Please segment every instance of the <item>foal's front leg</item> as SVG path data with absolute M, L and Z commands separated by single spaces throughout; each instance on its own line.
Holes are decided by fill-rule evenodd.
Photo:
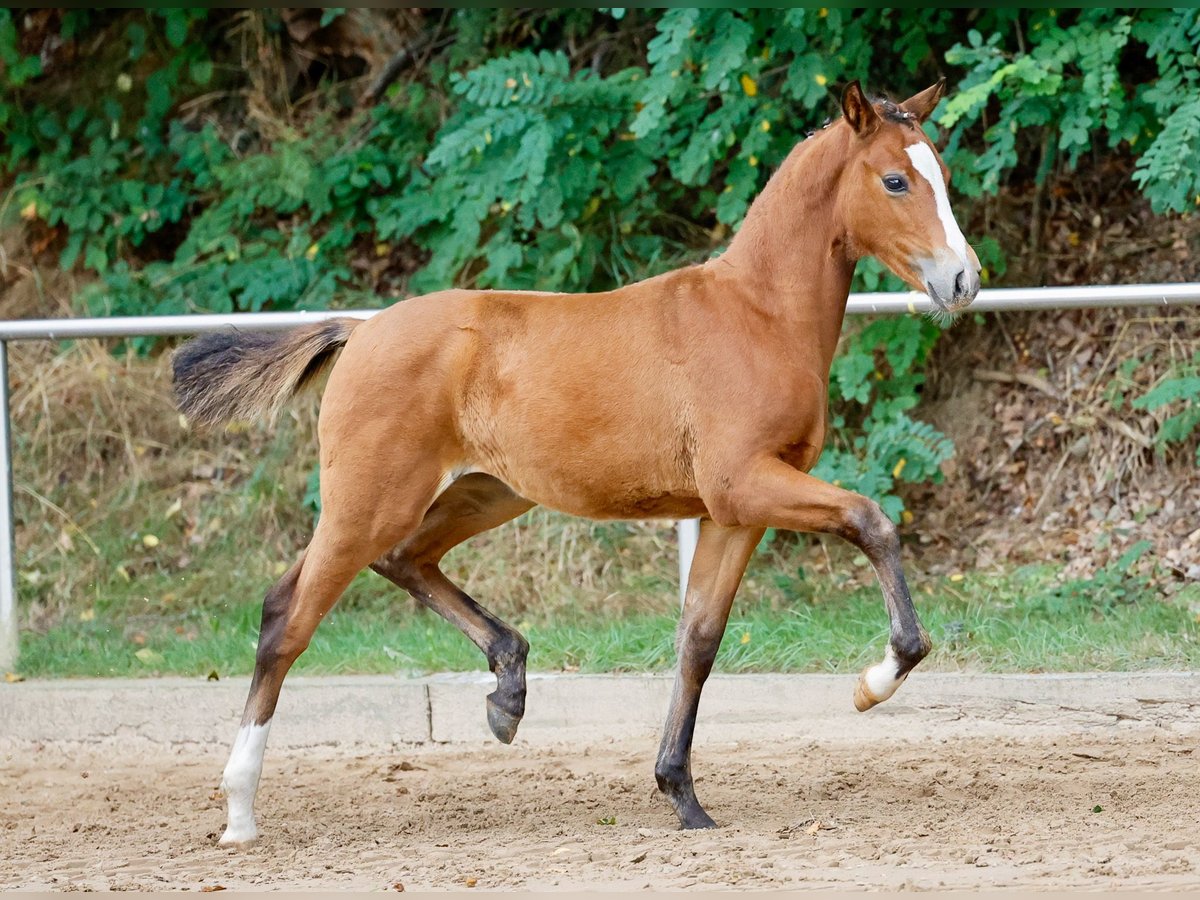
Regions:
M 862 712 L 889 698 L 912 670 L 931 650 L 931 641 L 919 621 L 901 567 L 899 537 L 896 528 L 877 503 L 865 497 L 834 486 L 798 470 L 772 456 L 750 467 L 730 494 L 721 514 L 741 524 L 774 526 L 798 531 L 834 533 L 858 547 L 873 565 L 882 590 L 890 622 L 890 637 L 884 660 L 862 671 L 855 690 L 854 704 Z
M 690 754 L 701 690 L 710 672 L 724 633 L 732 602 L 747 563 L 763 532 L 761 528 L 724 528 L 705 518 L 701 523 L 700 536 L 690 573 L 678 638 L 678 671 L 655 771 L 658 786 L 672 804 L 684 828 L 710 828 L 716 825 L 696 799 L 690 765 Z

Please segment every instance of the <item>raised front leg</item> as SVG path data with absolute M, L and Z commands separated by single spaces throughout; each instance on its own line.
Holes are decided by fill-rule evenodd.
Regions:
M 863 670 L 855 691 L 854 704 L 862 712 L 889 698 L 912 670 L 931 650 L 931 640 L 919 621 L 901 567 L 899 537 L 895 527 L 877 503 L 865 497 L 837 487 L 799 471 L 776 458 L 766 458 L 746 470 L 731 490 L 722 495 L 721 502 L 709 505 L 719 519 L 742 525 L 777 527 L 800 531 L 834 533 L 858 547 L 873 565 L 880 583 L 890 621 L 890 638 L 883 662 Z
M 723 636 L 732 602 L 747 563 L 763 532 L 761 528 L 726 528 L 706 519 L 701 522 L 700 536 L 691 569 L 677 643 L 679 661 L 677 675 L 655 770 L 658 786 L 671 803 L 684 829 L 716 827 L 696 798 L 690 766 L 690 754 L 701 691 L 712 667 Z

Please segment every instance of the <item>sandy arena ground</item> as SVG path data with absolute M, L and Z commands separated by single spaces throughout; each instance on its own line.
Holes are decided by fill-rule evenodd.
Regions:
M 258 807 L 262 842 L 249 852 L 226 852 L 214 846 L 223 824 L 223 801 L 216 792 L 226 748 L 134 750 L 53 747 L 0 753 L 0 888 L 73 889 L 328 888 L 388 889 L 398 882 L 410 889 L 726 887 L 757 888 L 1200 887 L 1200 760 L 1193 737 L 1149 730 L 1082 736 L 969 737 L 891 744 L 765 741 L 705 745 L 697 750 L 698 793 L 723 829 L 682 833 L 652 784 L 653 744 L 626 740 L 587 747 L 427 746 L 372 755 L 319 751 L 269 751 Z

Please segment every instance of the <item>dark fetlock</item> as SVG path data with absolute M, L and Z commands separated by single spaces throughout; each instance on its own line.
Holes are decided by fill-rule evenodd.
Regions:
M 660 766 L 656 771 L 656 779 L 659 789 L 667 798 L 677 815 L 684 830 L 707 829 L 719 827 L 701 806 L 695 794 L 693 781 L 689 771 L 678 767 Z
M 487 717 L 489 726 L 496 738 L 507 745 L 512 742 L 525 710 L 526 687 L 525 672 L 529 645 L 522 636 L 512 631 L 494 648 L 489 660 L 491 670 L 497 675 L 497 689 L 487 696 Z

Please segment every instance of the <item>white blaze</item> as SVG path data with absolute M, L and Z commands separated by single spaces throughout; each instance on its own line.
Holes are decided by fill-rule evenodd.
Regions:
M 947 245 L 963 264 L 964 270 L 970 267 L 967 249 L 967 243 L 954 217 L 950 204 L 940 166 L 930 146 L 923 142 L 917 142 L 905 148 L 917 172 L 929 182 L 934 194 L 937 212 L 945 234 Z

